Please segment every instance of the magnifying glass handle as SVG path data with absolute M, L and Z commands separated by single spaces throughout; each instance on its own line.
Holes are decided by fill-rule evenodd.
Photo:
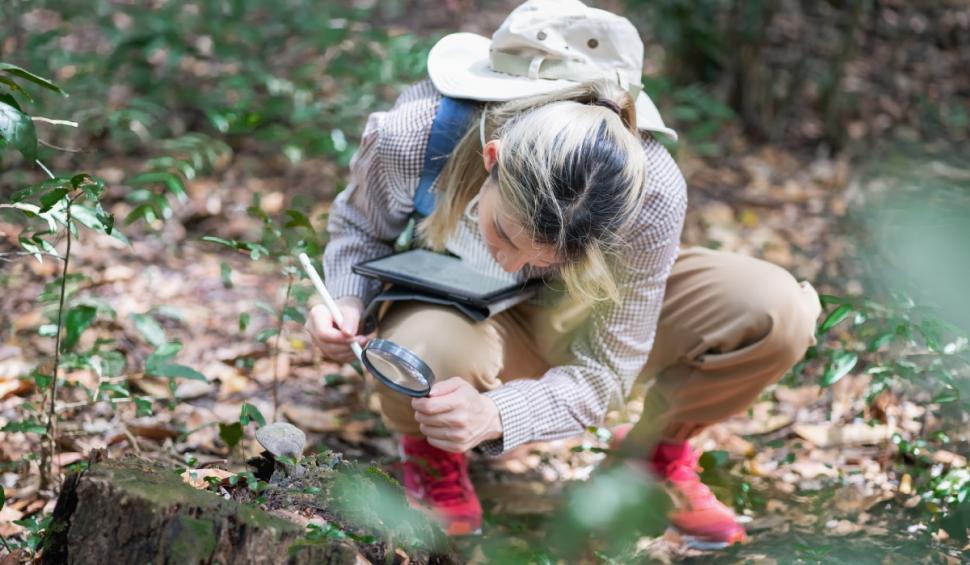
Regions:
M 343 326 L 343 317 L 337 304 L 328 291 L 321 278 L 312 264 L 308 256 L 304 253 L 300 253 L 298 257 L 303 267 L 322 299 L 325 305 L 331 314 L 334 320 L 339 326 Z M 356 341 L 351 343 L 351 348 L 359 360 L 362 356 L 362 348 Z

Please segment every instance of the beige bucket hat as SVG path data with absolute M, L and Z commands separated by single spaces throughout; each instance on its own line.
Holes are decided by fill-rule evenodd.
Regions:
M 477 34 L 461 32 L 448 35 L 437 42 L 430 52 L 428 62 L 429 76 L 438 90 L 447 96 L 484 101 L 504 101 L 526 96 L 554 92 L 583 81 L 598 79 L 614 80 L 636 97 L 637 129 L 666 134 L 676 139 L 678 135 L 665 125 L 655 105 L 643 91 L 641 82 L 644 46 L 638 32 L 629 20 L 604 10 L 589 7 L 578 0 L 528 0 L 511 12 L 490 40 Z

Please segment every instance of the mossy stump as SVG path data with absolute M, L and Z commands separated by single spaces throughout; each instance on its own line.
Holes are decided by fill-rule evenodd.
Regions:
M 72 563 L 87 564 L 120 563 L 187 564 L 197 563 L 350 564 L 357 562 L 358 551 L 350 541 L 335 540 L 331 543 L 310 545 L 298 543 L 305 531 L 301 526 L 256 509 L 186 485 L 176 473 L 135 458 L 93 461 L 87 470 L 71 475 L 66 479 L 56 506 L 48 538 L 45 544 L 44 562 L 51 564 Z

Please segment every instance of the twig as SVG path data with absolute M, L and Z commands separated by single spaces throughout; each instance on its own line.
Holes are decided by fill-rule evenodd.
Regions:
M 139 444 L 136 438 L 132 433 L 126 426 L 124 429 L 124 434 L 133 448 L 134 448 L 135 452 L 140 455 L 142 452 Z
M 72 240 L 71 233 L 71 205 L 74 201 L 69 199 L 65 210 L 66 216 L 65 226 L 67 226 L 66 247 L 62 272 L 54 356 L 53 373 L 51 381 L 50 402 L 46 431 L 49 442 L 49 452 L 42 468 L 41 478 L 42 486 L 46 487 L 49 483 L 53 467 L 53 461 L 56 456 L 56 396 L 60 357 L 60 346 L 67 278 Z M 51 171 L 38 160 L 34 161 L 47 173 L 50 178 L 55 178 Z
M 51 179 L 55 179 L 56 178 L 50 170 L 39 160 L 35 160 L 35 162 Z
M 278 319 L 277 335 L 274 344 L 273 367 L 273 388 L 272 392 L 273 400 L 273 422 L 277 421 L 277 414 L 279 405 L 278 392 L 278 378 L 280 345 L 280 340 L 282 336 L 285 311 L 291 291 L 293 282 L 293 275 L 289 275 L 284 299 Z
M 38 143 L 47 147 L 57 150 L 70 153 L 79 153 L 84 150 L 77 148 L 70 148 L 59 146 L 54 144 L 38 138 Z
M 58 413 L 77 408 L 80 408 L 93 405 L 96 402 L 90 400 L 71 403 L 63 403 L 57 406 L 56 410 Z M 117 404 L 133 402 L 134 398 L 108 398 L 107 401 L 113 404 Z M 170 397 L 144 397 L 154 401 L 168 401 Z
M 0 540 L 7 551 L 9 555 L 13 555 L 13 551 L 8 544 L 6 539 L 5 538 L 1 533 L 0 535 Z
M 52 469 L 53 460 L 56 456 L 56 443 L 54 438 L 56 431 L 56 412 L 55 407 L 60 355 L 60 347 L 63 313 L 66 294 L 66 285 L 72 239 L 70 231 L 71 215 L 70 200 L 66 208 L 67 241 L 62 274 L 57 326 L 55 342 L 55 354 L 51 384 L 51 395 L 47 426 L 47 432 L 50 443 L 50 458 L 46 472 L 49 480 Z
M 44 117 L 38 116 L 30 116 L 33 121 L 46 123 L 54 125 L 64 125 L 77 128 L 80 125 L 76 122 L 66 120 L 52 119 Z
M 45 256 L 52 257 L 59 260 L 64 260 L 61 256 L 51 253 L 38 251 L 39 252 L 20 251 L 22 252 L 12 252 L 0 253 L 0 260 L 9 262 L 13 260 L 6 257 L 31 256 L 40 255 Z

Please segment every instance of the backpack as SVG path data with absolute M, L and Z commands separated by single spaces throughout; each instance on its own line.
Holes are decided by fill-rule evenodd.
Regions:
M 421 175 L 413 198 L 414 212 L 409 219 L 407 225 L 395 243 L 395 250 L 399 252 L 412 248 L 415 229 L 418 222 L 431 215 L 435 208 L 436 198 L 431 189 L 461 138 L 467 130 L 469 121 L 476 107 L 476 103 L 472 100 L 460 99 L 444 96 L 440 103 L 433 122 L 426 151 Z

